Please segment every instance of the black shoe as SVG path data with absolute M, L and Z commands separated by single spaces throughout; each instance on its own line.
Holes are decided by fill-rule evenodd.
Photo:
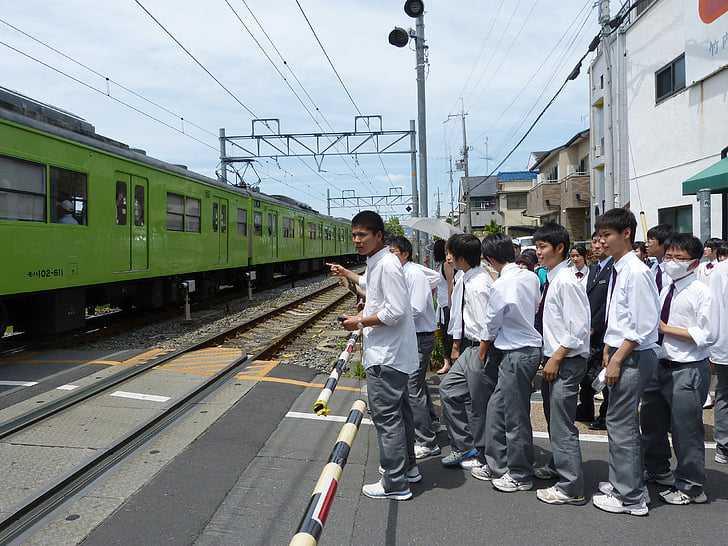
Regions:
M 577 421 L 590 423 L 590 422 L 594 421 L 595 417 L 594 413 L 588 414 L 583 410 L 583 406 L 579 405 L 581 406 L 577 406 L 576 415 L 575 420 Z
M 591 430 L 607 430 L 605 420 L 601 419 L 596 419 L 589 424 L 588 428 Z

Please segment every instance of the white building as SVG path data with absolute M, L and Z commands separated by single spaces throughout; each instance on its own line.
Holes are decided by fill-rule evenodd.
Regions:
M 644 229 L 658 223 L 669 223 L 679 230 L 700 235 L 700 208 L 695 195 L 683 195 L 685 181 L 717 163 L 728 148 L 728 0 L 639 0 L 622 27 L 608 38 L 609 48 L 600 47 L 590 68 L 591 142 L 591 194 L 592 218 L 614 206 L 628 206 L 643 218 L 636 238 L 645 239 Z M 711 183 L 711 236 L 728 238 L 728 166 L 723 177 L 721 166 L 720 176 Z M 608 59 L 612 67 L 611 71 L 606 68 Z

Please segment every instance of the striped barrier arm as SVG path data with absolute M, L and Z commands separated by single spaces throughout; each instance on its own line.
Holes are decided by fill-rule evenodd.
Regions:
M 344 372 L 361 332 L 361 330 L 350 334 L 345 348 L 334 365 L 333 369 L 317 399 L 313 406 L 313 410 L 318 416 L 327 415 L 331 412 L 328 403 L 330 398 L 337 386 L 339 379 Z
M 352 406 L 347 419 L 339 434 L 326 465 L 322 471 L 314 489 L 305 512 L 295 534 L 290 542 L 290 546 L 316 546 L 321 535 L 328 515 L 344 468 L 347 462 L 349 454 L 366 410 L 366 405 L 364 401 L 358 399 Z

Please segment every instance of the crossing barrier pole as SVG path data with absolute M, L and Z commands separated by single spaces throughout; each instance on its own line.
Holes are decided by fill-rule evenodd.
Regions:
M 350 333 L 346 346 L 336 362 L 322 390 L 313 406 L 313 410 L 316 415 L 327 415 L 331 412 L 328 403 L 335 389 L 341 376 L 346 369 L 350 358 L 361 332 L 360 331 Z

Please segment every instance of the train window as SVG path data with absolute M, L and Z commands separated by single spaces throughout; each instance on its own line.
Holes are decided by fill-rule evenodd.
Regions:
M 184 231 L 184 196 L 171 193 L 167 193 L 167 229 L 173 231 Z
M 134 199 L 134 225 L 139 227 L 144 226 L 145 214 L 145 190 L 143 186 L 135 186 Z
M 51 166 L 50 171 L 51 195 L 51 219 L 53 223 L 76 225 L 87 225 L 87 178 L 85 174 Z
M 212 208 L 212 226 L 213 232 L 217 232 L 218 230 L 218 213 L 219 207 L 218 203 L 213 203 Z
M 268 235 L 272 237 L 277 237 L 277 216 L 272 213 L 268 213 Z
M 189 232 L 201 232 L 201 223 L 200 219 L 201 203 L 199 199 L 185 197 L 185 208 L 184 231 Z
M 223 233 L 227 232 L 227 205 L 223 204 L 221 204 L 220 221 L 220 229 Z
M 247 236 L 248 232 L 247 223 L 247 210 L 238 208 L 237 211 L 237 230 L 239 234 L 243 236 Z
M 292 218 L 284 217 L 283 220 L 283 238 L 295 238 L 295 233 L 294 222 Z
M 315 240 L 316 238 L 317 228 L 315 223 L 309 223 L 308 226 L 309 239 L 311 240 Z
M 263 220 L 262 213 L 256 212 L 255 211 L 253 220 L 254 226 L 254 234 L 257 236 L 263 236 Z
M 116 196 L 115 200 L 116 206 L 116 225 L 127 225 L 127 183 L 122 181 L 116 181 Z
M 46 190 L 45 167 L 41 165 L 0 156 L 0 219 L 13 220 L 45 222 L 46 218 Z

